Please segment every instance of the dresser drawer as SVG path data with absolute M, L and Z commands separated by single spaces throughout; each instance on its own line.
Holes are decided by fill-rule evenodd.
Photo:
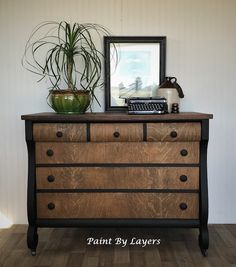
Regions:
M 69 141 L 80 142 L 86 142 L 87 138 L 86 129 L 86 124 L 82 123 L 35 123 L 33 127 L 33 136 L 35 141 L 54 141 L 58 142 L 62 141 L 63 142 Z
M 195 190 L 199 188 L 199 171 L 198 167 L 163 167 L 159 168 L 155 167 L 50 167 L 41 167 L 36 169 L 36 173 L 37 189 L 195 189 Z
M 141 123 L 109 123 L 92 123 L 90 126 L 90 137 L 92 142 L 126 142 L 124 141 L 130 142 L 134 142 L 143 141 L 143 124 Z
M 198 205 L 198 194 L 182 193 L 37 193 L 37 212 L 38 218 L 89 218 L 93 219 L 100 218 L 108 219 L 111 218 L 135 218 L 172 218 L 193 219 L 197 219 L 199 210 Z
M 185 122 L 187 123 L 147 123 L 147 141 L 196 141 L 200 141 L 201 139 L 201 124 L 199 123 Z
M 157 142 L 153 143 L 147 142 L 138 142 L 134 143 L 130 142 L 90 143 L 72 143 L 40 142 L 36 144 L 36 163 L 185 163 L 194 164 L 199 163 L 199 142 Z

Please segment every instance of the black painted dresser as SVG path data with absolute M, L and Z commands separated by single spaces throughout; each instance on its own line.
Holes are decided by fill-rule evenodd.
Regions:
M 28 153 L 28 194 L 27 203 L 29 224 L 27 238 L 28 245 L 34 256 L 38 241 L 37 227 L 120 226 L 193 227 L 199 228 L 199 243 L 202 253 L 206 254 L 209 242 L 207 225 L 208 217 L 207 158 L 207 150 L 209 131 L 209 120 L 212 114 L 194 113 L 187 113 L 156 115 L 128 115 L 124 113 L 90 113 L 79 115 L 61 115 L 53 113 L 38 113 L 40 114 L 23 115 L 21 119 L 25 120 L 26 138 Z

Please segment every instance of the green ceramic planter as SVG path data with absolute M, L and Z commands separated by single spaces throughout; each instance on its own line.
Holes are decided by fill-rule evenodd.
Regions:
M 62 90 L 52 90 L 49 95 L 49 100 L 51 108 L 56 112 L 62 114 L 78 114 L 85 113 L 89 106 L 90 102 L 90 95 L 88 91 L 78 90 L 80 91 Z

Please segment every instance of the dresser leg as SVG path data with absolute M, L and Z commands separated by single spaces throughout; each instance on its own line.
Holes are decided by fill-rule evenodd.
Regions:
M 29 225 L 27 233 L 27 244 L 29 249 L 31 249 L 31 253 L 33 257 L 34 256 L 36 255 L 36 250 L 38 242 L 38 240 L 37 227 L 33 226 L 31 226 Z
M 207 225 L 206 227 L 202 227 L 200 228 L 200 232 L 198 240 L 199 242 L 199 246 L 203 255 L 203 256 L 207 256 L 207 250 L 209 246 L 209 237 Z

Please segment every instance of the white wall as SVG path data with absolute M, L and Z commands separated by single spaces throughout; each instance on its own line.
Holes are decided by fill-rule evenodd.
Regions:
M 25 43 L 32 29 L 40 22 L 47 20 L 65 20 L 73 22 L 93 22 L 102 24 L 110 29 L 116 35 L 167 35 L 167 75 L 177 76 L 186 96 L 182 102 L 182 110 L 214 113 L 214 119 L 210 123 L 210 136 L 208 162 L 210 209 L 210 223 L 236 223 L 235 195 L 236 181 L 235 177 L 236 169 L 236 138 L 235 112 L 236 82 L 235 78 L 236 66 L 236 0 L 85 0 L 0 0 L 0 63 L 0 94 L 1 98 L 0 109 L 1 132 L 0 143 L 0 212 L 15 223 L 26 223 L 26 197 L 27 153 L 24 138 L 24 122 L 20 120 L 20 115 L 30 113 L 50 110 L 46 103 L 45 98 L 47 94 L 46 85 L 36 83 L 36 77 L 22 68 L 20 62 Z M 99 92 L 99 96 L 103 103 L 103 92 Z M 96 108 L 98 112 L 104 108 Z

